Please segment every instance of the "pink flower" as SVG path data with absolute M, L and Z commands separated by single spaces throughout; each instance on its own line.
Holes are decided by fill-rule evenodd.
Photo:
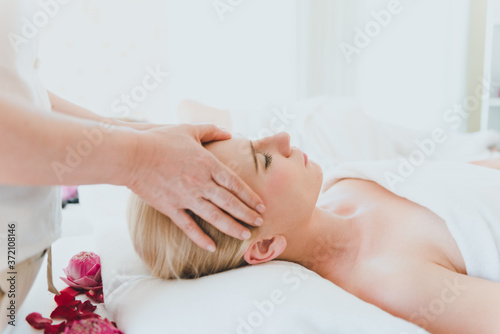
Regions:
M 68 278 L 60 278 L 70 286 L 60 291 L 60 294 L 53 296 L 57 306 L 50 315 L 50 319 L 45 318 L 39 313 L 33 312 L 26 317 L 26 321 L 35 329 L 44 330 L 44 334 L 125 334 L 119 330 L 114 322 L 110 322 L 108 319 L 102 319 L 100 315 L 95 313 L 96 306 L 92 304 L 90 300 L 83 302 L 74 298 L 78 295 L 83 293 L 93 300 L 99 303 L 103 302 L 102 284 L 100 270 L 100 259 L 98 255 L 92 252 L 85 252 L 83 251 L 72 257 L 67 267 L 63 270 Z M 58 324 L 53 324 L 53 319 L 62 319 L 65 320 Z
M 61 186 L 61 189 L 62 201 L 69 201 L 78 197 L 78 193 L 77 186 Z
M 106 319 L 96 318 L 88 318 L 75 321 L 65 327 L 64 334 L 86 334 L 90 333 L 95 334 L 122 334 L 124 333 L 117 328 L 113 324 Z
M 71 259 L 67 267 L 63 269 L 64 272 L 68 278 L 60 278 L 72 288 L 90 290 L 100 288 L 102 287 L 100 259 L 98 255 L 92 252 L 88 252 L 82 251 L 71 258 Z

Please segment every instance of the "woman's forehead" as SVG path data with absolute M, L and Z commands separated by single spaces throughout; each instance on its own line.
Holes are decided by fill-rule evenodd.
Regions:
M 254 162 L 250 140 L 243 137 L 238 138 L 232 138 L 228 140 L 213 142 L 207 145 L 207 149 L 213 153 L 218 159 L 232 169 L 238 174 L 246 174 L 254 169 Z
M 231 153 L 233 155 L 237 154 L 235 153 L 241 154 L 244 156 L 251 153 L 250 148 L 251 150 L 250 141 L 242 136 L 238 137 L 232 137 L 231 139 L 212 142 L 206 145 L 206 148 L 213 152 L 215 154 Z

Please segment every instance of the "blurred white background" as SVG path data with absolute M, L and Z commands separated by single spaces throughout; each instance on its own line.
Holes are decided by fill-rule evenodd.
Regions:
M 176 122 L 176 107 L 183 98 L 191 98 L 216 107 L 249 112 L 272 103 L 283 103 L 323 94 L 353 97 L 360 101 L 371 116 L 422 130 L 441 123 L 443 112 L 454 104 L 462 101 L 466 94 L 466 71 L 470 0 L 318 0 L 314 1 L 286 0 L 142 0 L 73 0 L 64 6 L 43 30 L 40 48 L 40 63 L 42 78 L 49 89 L 68 99 L 103 115 L 112 116 L 119 99 L 141 84 L 149 69 L 159 68 L 170 75 L 143 98 L 134 101 L 127 116 L 168 123 Z M 369 43 L 347 58 L 340 48 L 348 44 L 354 46 L 359 31 L 367 32 L 368 26 Z M 397 13 L 383 19 L 383 14 L 392 10 Z

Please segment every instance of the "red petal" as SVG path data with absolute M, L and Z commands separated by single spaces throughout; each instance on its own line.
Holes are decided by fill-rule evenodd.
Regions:
M 51 313 L 50 317 L 53 319 L 60 318 L 68 320 L 73 320 L 78 318 L 78 312 L 74 306 L 62 305 L 61 306 L 57 306 L 55 310 Z M 82 302 L 78 301 L 76 302 L 80 303 Z
M 50 325 L 45 328 L 44 333 L 45 334 L 56 334 L 63 333 L 65 328 L 66 322 L 62 322 L 62 323 L 55 325 Z
M 100 294 L 98 295 L 94 298 L 93 299 L 95 302 L 100 303 L 104 303 L 103 294 Z
M 90 290 L 85 292 L 85 295 L 97 303 L 102 303 L 104 302 L 103 297 L 102 288 L 98 288 L 96 289 Z
M 60 293 L 64 292 L 70 295 L 75 296 L 82 293 L 82 291 L 79 291 L 70 287 L 68 287 L 66 288 L 60 291 L 62 292 Z
M 51 319 L 43 318 L 40 313 L 34 312 L 29 314 L 26 318 L 26 320 L 33 328 L 38 329 L 43 329 L 50 325 L 53 321 Z
M 75 300 L 75 296 L 81 292 L 74 290 L 76 289 L 69 288 L 65 288 L 67 289 L 62 290 L 59 295 L 55 295 L 54 299 L 59 306 L 63 305 L 74 306 L 78 304 L 78 301 Z
M 91 313 L 97 308 L 88 300 L 83 303 L 81 303 L 78 307 L 79 312 L 84 314 L 87 313 Z

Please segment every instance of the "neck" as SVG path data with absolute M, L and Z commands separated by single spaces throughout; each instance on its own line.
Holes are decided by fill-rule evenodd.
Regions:
M 297 263 L 315 272 L 324 277 L 334 275 L 333 270 L 339 274 L 353 264 L 359 252 L 361 241 L 361 236 L 360 229 L 353 218 L 355 214 L 347 215 L 341 215 L 316 207 L 308 224 L 302 229 L 296 229 L 287 236 L 287 248 L 280 257 L 280 259 Z

